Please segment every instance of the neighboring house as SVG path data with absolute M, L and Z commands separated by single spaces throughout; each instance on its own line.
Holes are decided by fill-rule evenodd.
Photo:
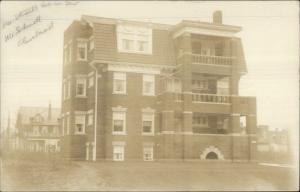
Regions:
M 61 134 L 59 118 L 60 116 L 60 109 L 56 108 L 51 108 L 50 104 L 48 108 L 44 107 L 20 107 L 17 118 L 16 126 L 17 132 L 19 136 L 18 149 L 31 152 L 41 152 L 60 151 L 60 147 L 59 142 Z
M 192 160 L 203 159 L 218 159 L 247 161 L 255 160 L 256 142 L 256 97 L 238 96 L 239 80 L 247 71 L 241 39 L 234 35 L 241 31 L 241 27 L 222 24 L 222 12 L 216 11 L 213 17 L 213 23 L 185 20 L 175 25 L 170 25 L 113 19 L 88 16 L 82 16 L 81 21 L 74 21 L 64 33 L 64 57 L 62 91 L 62 125 L 63 129 L 62 150 L 64 157 L 72 159 L 101 160 L 143 160 L 147 161 L 167 159 Z M 246 130 L 243 134 L 240 122 L 244 117 Z
M 257 129 L 257 147 L 258 151 L 263 152 L 288 152 L 289 144 L 289 138 L 288 131 L 285 129 L 281 130 L 277 129 L 273 130 L 269 130 L 269 127 L 266 125 L 259 125 Z

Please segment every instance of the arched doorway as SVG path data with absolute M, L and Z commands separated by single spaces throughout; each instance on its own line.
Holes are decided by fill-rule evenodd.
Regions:
M 201 159 L 204 160 L 224 160 L 224 157 L 220 150 L 216 147 L 214 146 L 210 146 L 206 148 L 202 152 L 200 156 Z
M 214 159 L 218 159 L 218 155 L 214 152 L 210 152 L 206 155 L 206 159 L 213 160 Z

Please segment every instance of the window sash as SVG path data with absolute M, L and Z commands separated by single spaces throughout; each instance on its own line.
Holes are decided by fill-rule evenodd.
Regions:
M 152 161 L 153 159 L 153 147 L 144 147 L 143 154 L 145 162 L 146 161 Z
M 142 120 L 142 133 L 147 134 L 153 134 L 154 132 L 154 113 L 143 113 Z
M 84 79 L 77 79 L 76 82 L 76 96 L 86 96 L 86 80 Z
M 77 116 L 79 115 L 75 116 L 75 129 L 76 127 L 75 133 L 85 133 L 85 116 L 81 115 L 83 116 Z
M 86 60 L 87 58 L 87 43 L 85 42 L 78 42 L 77 49 L 77 59 L 80 60 Z
M 113 93 L 120 93 L 125 94 L 126 92 L 126 73 L 114 73 L 113 76 Z
M 116 133 L 120 133 L 125 134 L 126 117 L 126 116 L 125 112 L 113 112 L 113 127 L 112 125 L 113 130 L 113 134 Z
M 123 161 L 124 159 L 124 146 L 113 146 L 113 160 L 118 161 Z
M 114 133 L 119 132 L 124 132 L 124 120 L 114 120 L 113 123 L 113 131 Z
M 154 75 L 143 75 L 143 94 L 146 95 L 154 95 L 155 93 L 155 79 Z

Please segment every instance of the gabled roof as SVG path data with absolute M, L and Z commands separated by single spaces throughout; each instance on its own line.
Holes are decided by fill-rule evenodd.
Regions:
M 40 115 L 44 120 L 44 122 L 49 123 L 57 123 L 57 120 L 60 116 L 61 111 L 60 108 L 51 108 L 51 117 L 52 118 L 48 119 L 49 113 L 48 115 L 49 108 L 47 107 L 20 107 L 18 111 L 17 124 L 18 125 L 30 124 L 30 119 L 36 116 L 36 115 Z

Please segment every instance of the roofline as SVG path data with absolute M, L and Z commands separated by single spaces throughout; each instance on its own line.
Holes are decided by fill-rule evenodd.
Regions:
M 126 23 L 128 24 L 139 25 L 143 26 L 147 25 L 152 28 L 167 30 L 169 30 L 173 32 L 179 29 L 187 26 L 192 27 L 209 29 L 225 31 L 234 32 L 239 32 L 243 29 L 239 26 L 228 25 L 197 21 L 187 20 L 183 20 L 179 23 L 175 25 L 157 23 L 140 21 L 128 20 L 121 19 L 115 18 L 109 18 L 101 17 L 86 15 L 82 15 L 81 17 L 81 21 L 85 21 L 93 25 L 92 23 L 114 24 Z
M 174 32 L 179 29 L 185 27 L 192 27 L 201 28 L 217 30 L 224 31 L 234 32 L 236 33 L 241 31 L 242 29 L 242 27 L 238 26 L 228 25 L 212 23 L 199 21 L 183 20 L 181 22 L 173 27 L 172 27 L 171 31 Z
M 82 15 L 81 20 L 90 23 L 94 23 L 111 24 L 120 24 L 120 23 L 136 25 L 144 26 L 146 25 L 152 28 L 159 29 L 167 30 L 171 29 L 172 25 L 158 23 L 139 21 L 131 20 L 127 20 L 115 18 L 109 18 L 93 16 L 86 15 Z

